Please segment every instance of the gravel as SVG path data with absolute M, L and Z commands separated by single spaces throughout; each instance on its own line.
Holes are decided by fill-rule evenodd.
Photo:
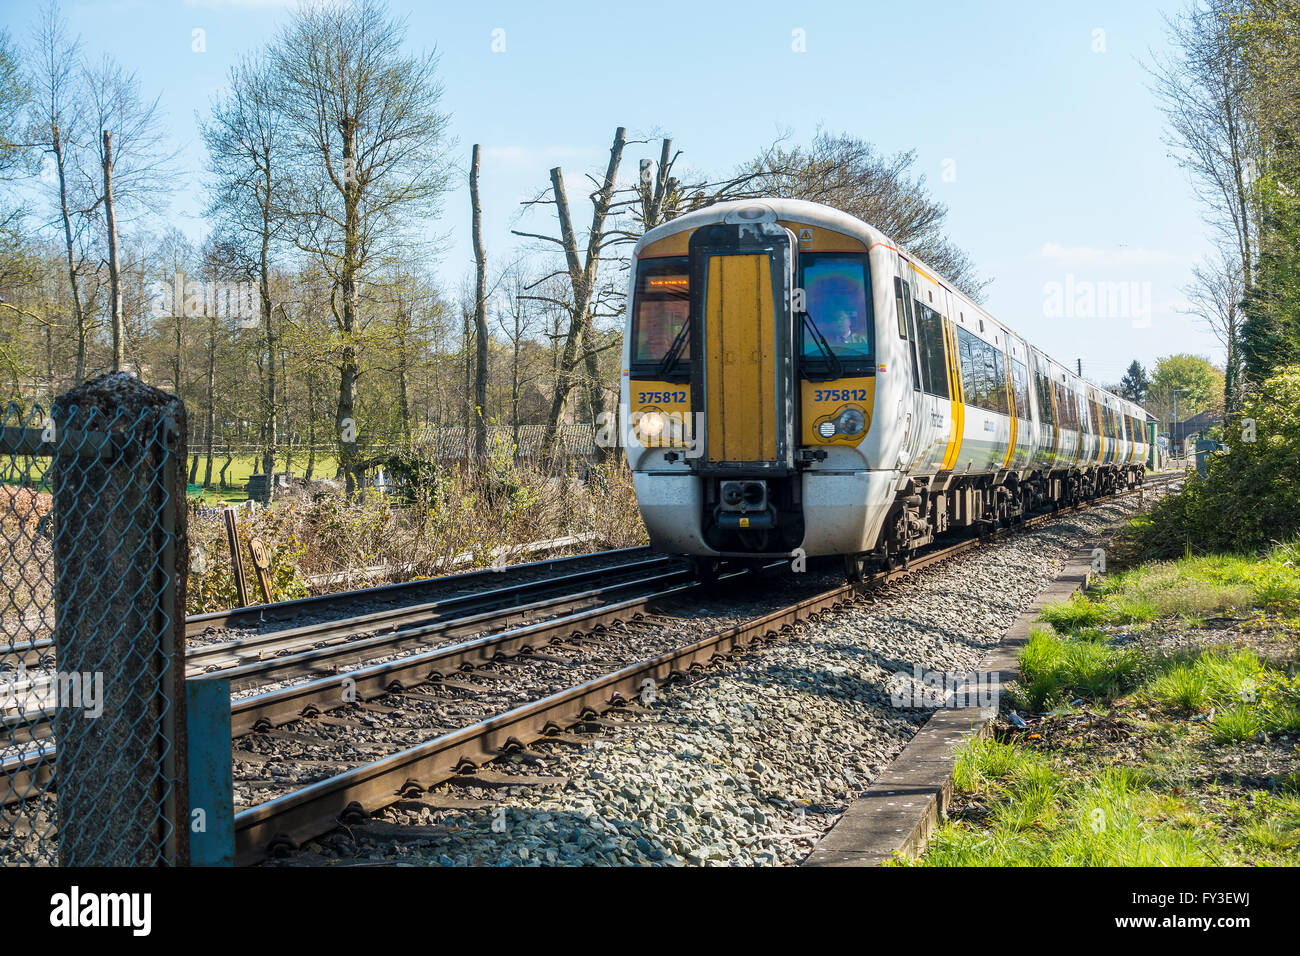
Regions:
M 660 688 L 654 701 L 605 715 L 601 735 L 579 743 L 547 741 L 490 765 L 494 775 L 518 775 L 521 785 L 479 785 L 469 776 L 383 810 L 366 825 L 334 831 L 278 864 L 381 862 L 423 865 L 797 865 L 855 797 L 891 762 L 930 714 L 927 710 L 893 706 L 890 691 L 913 669 L 964 673 L 973 669 L 1032 599 L 1058 575 L 1068 554 L 1134 513 L 1138 502 L 1130 497 L 1081 512 L 932 567 L 796 628 L 786 639 L 748 651 L 688 681 Z

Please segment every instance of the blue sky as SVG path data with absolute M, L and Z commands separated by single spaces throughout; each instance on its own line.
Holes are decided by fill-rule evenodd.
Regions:
M 935 196 L 950 207 L 946 233 L 993 279 L 986 302 L 993 314 L 1064 362 L 1082 358 L 1085 375 L 1113 382 L 1134 357 L 1149 365 L 1158 355 L 1191 350 L 1222 361 L 1217 344 L 1198 319 L 1180 313 L 1191 268 L 1211 246 L 1186 177 L 1170 157 L 1141 63 L 1165 44 L 1161 15 L 1179 4 L 1130 2 L 836 3 L 569 2 L 535 3 L 393 2 L 391 9 L 409 17 L 409 44 L 440 50 L 445 99 L 463 164 L 473 142 L 484 144 L 483 194 L 489 259 L 502 263 L 518 245 L 508 230 L 554 231 L 543 213 L 515 223 L 519 203 L 546 186 L 549 167 L 563 165 L 573 199 L 581 173 L 603 169 L 614 127 L 624 125 L 633 139 L 671 133 L 686 166 L 713 174 L 727 172 L 786 129 L 805 142 L 819 127 L 861 135 L 888 153 L 912 147 Z M 231 61 L 270 39 L 292 5 L 280 0 L 102 0 L 64 4 L 64 12 L 92 54 L 107 51 L 139 75 L 145 93 L 161 97 L 184 173 L 165 219 L 196 237 L 202 234 L 202 152 L 195 117 L 221 88 Z M 450 289 L 471 269 L 468 188 L 462 175 L 432 231 L 446 236 L 436 270 Z M 1127 314 L 1089 317 L 1085 309 L 1054 309 L 1049 283 L 1076 290 L 1100 282 L 1136 283 Z M 0 0 L 5 25 L 24 36 L 40 5 L 30 0 Z M 652 145 L 630 147 L 623 172 L 634 177 L 638 158 L 658 154 Z M 504 30 L 505 52 L 492 52 L 493 30 Z M 203 30 L 204 52 L 194 52 L 194 30 Z

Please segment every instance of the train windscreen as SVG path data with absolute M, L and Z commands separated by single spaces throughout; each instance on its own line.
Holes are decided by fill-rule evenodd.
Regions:
M 689 315 L 689 293 L 688 260 L 685 256 L 644 260 L 638 263 L 637 284 L 634 295 L 633 345 L 631 360 L 634 365 L 652 365 L 662 361 L 685 326 Z M 687 362 L 691 356 L 689 336 L 678 353 L 680 361 Z
M 870 304 L 870 290 L 865 257 L 860 255 L 827 253 L 805 253 L 800 256 L 801 285 L 804 291 L 805 310 L 827 344 L 846 368 L 873 366 L 873 344 L 874 324 Z M 806 362 L 816 362 L 822 355 L 818 341 L 805 330 L 803 336 L 802 353 Z

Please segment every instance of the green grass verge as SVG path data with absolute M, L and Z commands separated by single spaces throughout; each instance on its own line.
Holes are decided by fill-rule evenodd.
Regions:
M 964 816 L 947 822 L 937 830 L 919 863 L 928 866 L 1206 866 L 1244 864 L 1295 864 L 1300 838 L 1300 794 L 1293 790 L 1261 794 L 1249 800 L 1230 801 L 1224 813 L 1203 806 L 1179 786 L 1180 778 L 1150 766 L 1078 766 L 1026 750 L 1021 744 L 987 739 L 971 741 L 959 751 L 954 789 L 964 798 Z
M 1090 592 L 1044 610 L 1020 654 L 1021 680 L 1011 701 L 1028 715 L 1040 715 L 1025 730 L 998 723 L 996 737 L 970 740 L 958 751 L 954 774 L 954 816 L 936 831 L 919 864 L 938 866 L 1111 866 L 1298 865 L 1300 856 L 1300 675 L 1249 647 L 1165 644 L 1140 638 L 1197 629 L 1209 615 L 1230 615 L 1244 626 L 1282 634 L 1294 662 L 1297 632 L 1291 625 L 1300 608 L 1299 550 L 1290 544 L 1263 556 L 1194 557 L 1132 568 Z

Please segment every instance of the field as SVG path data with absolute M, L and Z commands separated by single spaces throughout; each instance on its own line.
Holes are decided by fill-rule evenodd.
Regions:
M 238 503 L 248 499 L 244 486 L 257 467 L 260 471 L 260 455 L 252 453 L 234 455 L 226 474 L 226 488 L 219 487 L 217 483 L 220 470 L 226 459 L 224 455 L 214 455 L 213 466 L 213 486 L 189 497 L 203 500 L 204 504 Z M 337 457 L 332 453 L 318 453 L 313 468 L 313 479 L 333 479 L 338 469 Z M 301 451 L 295 453 L 289 460 L 289 467 L 285 469 L 285 457 L 277 457 L 275 468 L 276 473 L 287 470 L 290 475 L 305 477 L 308 453 Z M 206 460 L 201 454 L 195 483 L 201 484 L 205 472 Z M 193 463 L 192 455 L 187 461 L 187 468 Z

